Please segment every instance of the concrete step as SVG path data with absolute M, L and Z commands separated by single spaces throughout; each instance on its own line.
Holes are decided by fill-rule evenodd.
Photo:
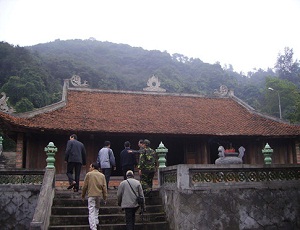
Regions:
M 64 187 L 57 187 L 55 193 L 55 197 L 53 201 L 52 212 L 50 219 L 50 225 L 49 229 L 89 229 L 88 217 L 87 198 L 83 201 L 81 198 L 81 190 L 78 192 L 73 192 L 72 190 L 68 190 Z M 137 211 L 136 216 L 136 229 L 151 230 L 159 229 L 160 230 L 169 229 L 166 219 L 163 205 L 159 196 L 159 192 L 156 190 L 151 193 L 151 198 L 146 198 L 146 205 L 147 211 L 140 215 L 140 210 Z M 107 203 L 105 206 L 102 200 L 99 212 L 99 218 L 100 224 L 98 229 L 105 230 L 112 230 L 125 229 L 125 213 L 117 204 L 117 189 L 109 189 Z
M 87 206 L 79 206 L 75 208 L 72 208 L 64 206 L 56 206 L 52 207 L 52 215 L 88 215 L 88 210 Z M 101 214 L 118 214 L 123 213 L 123 210 L 121 208 L 121 207 L 105 205 L 100 207 L 99 212 Z M 160 204 L 156 205 L 147 205 L 147 212 L 151 213 L 155 213 L 164 212 L 164 209 L 162 205 Z
M 66 189 L 69 185 L 66 174 L 56 174 L 56 180 L 55 185 L 58 189 L 60 187 Z M 110 177 L 109 188 L 114 189 L 116 189 L 123 180 L 123 177 L 121 176 L 112 176 Z M 157 174 L 155 174 L 153 181 L 153 188 L 156 189 L 158 188 L 158 181 Z M 80 176 L 80 184 L 79 182 L 80 189 L 83 185 L 83 182 L 85 175 L 83 172 Z M 140 177 L 136 171 L 135 174 L 135 179 L 140 180 Z
M 76 206 L 76 207 L 81 206 L 86 206 L 87 208 L 87 198 L 83 201 L 81 198 L 81 191 L 74 193 L 73 191 L 69 190 L 59 190 L 61 191 L 56 191 L 54 200 L 53 201 L 53 206 L 60 206 L 64 207 L 65 206 L 69 207 Z M 157 205 L 161 204 L 161 199 L 160 199 L 158 190 L 154 190 L 151 194 L 151 197 L 147 197 L 145 198 L 146 206 L 151 205 Z M 108 190 L 107 206 L 118 206 L 116 194 L 118 192 L 115 190 Z M 100 205 L 102 206 L 103 205 L 103 201 L 101 201 Z
M 164 221 L 165 222 L 146 223 L 136 223 L 135 226 L 135 230 L 169 230 L 169 228 L 168 223 Z M 71 229 L 78 230 L 88 230 L 90 229 L 88 224 L 86 225 L 70 225 L 66 226 L 66 225 L 51 226 L 50 225 L 49 230 L 73 230 Z M 98 230 L 123 230 L 127 227 L 126 226 L 125 224 L 112 224 L 114 225 L 108 224 L 101 224 L 98 226 Z
M 68 224 L 77 225 L 81 225 L 88 224 L 88 215 L 52 215 L 50 219 L 50 224 L 51 226 L 62 225 L 70 225 Z M 136 223 L 140 223 L 145 222 L 143 223 L 160 222 L 165 221 L 165 213 L 147 213 L 147 212 L 142 215 L 138 214 L 136 214 Z M 100 214 L 99 217 L 99 222 L 102 224 L 125 224 L 125 213 L 121 213 L 119 214 Z

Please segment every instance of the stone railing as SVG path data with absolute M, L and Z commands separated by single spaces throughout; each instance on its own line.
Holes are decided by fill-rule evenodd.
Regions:
M 266 228 L 287 229 L 300 229 L 300 202 L 300 165 L 205 165 L 199 164 L 197 165 L 179 165 L 159 168 L 158 176 L 160 188 L 160 194 L 163 201 L 167 218 L 170 224 L 170 228 L 175 230 L 188 229 L 198 230 L 203 229 L 262 229 Z
M 44 177 L 43 182 L 39 196 L 36 208 L 34 213 L 33 218 L 30 224 L 30 229 L 38 229 L 40 230 L 47 229 L 49 225 L 52 204 L 55 192 L 55 168 L 53 169 L 46 169 Z
M 55 153 L 57 152 L 57 148 L 55 146 L 53 142 L 49 142 L 49 143 L 44 149 L 47 155 L 47 159 L 46 160 L 47 164 L 45 174 L 43 179 L 43 183 L 41 189 L 38 200 L 35 210 L 33 218 L 30 224 L 30 229 L 39 230 L 41 230 L 48 229 L 51 213 L 51 209 L 55 192 L 55 165 L 54 167 L 55 159 Z
M 159 182 L 160 186 L 165 185 L 172 185 L 179 189 L 202 189 L 206 188 L 211 189 L 214 187 L 220 188 L 221 187 L 250 187 L 256 184 L 263 185 L 263 184 L 289 182 L 294 183 L 295 180 L 300 183 L 300 165 L 246 165 L 242 164 L 230 165 L 185 165 L 177 165 L 159 169 Z
M 29 170 L 23 169 L 25 170 L 0 170 L 0 184 L 39 184 L 41 185 L 42 183 L 45 171 L 46 170 Z
M 46 161 L 47 165 L 45 170 L 30 170 L 26 169 L 18 170 L 0 170 L 0 210 L 2 210 L 0 217 L 0 224 L 3 229 L 48 229 L 51 213 L 51 209 L 55 191 L 55 169 L 54 165 L 55 161 L 54 157 L 57 149 L 52 141 L 45 148 L 45 150 L 47 157 Z

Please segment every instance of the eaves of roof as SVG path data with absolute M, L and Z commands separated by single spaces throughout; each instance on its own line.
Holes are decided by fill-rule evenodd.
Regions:
M 0 113 L 0 119 L 1 119 L 13 125 L 29 129 L 52 130 L 65 130 L 83 132 L 129 133 L 140 133 L 194 135 L 235 136 L 296 136 L 300 134 L 300 127 L 276 120 L 262 115 L 248 108 L 238 101 L 233 97 L 221 98 L 210 98 L 192 95 L 173 94 L 163 93 L 152 93 L 116 91 L 109 91 L 85 89 L 68 89 L 67 94 L 66 101 L 61 102 L 47 108 L 43 108 L 43 112 L 33 113 L 36 115 L 24 117 L 16 117 L 8 114 Z

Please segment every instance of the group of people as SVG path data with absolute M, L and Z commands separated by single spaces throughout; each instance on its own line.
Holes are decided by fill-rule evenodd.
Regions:
M 146 139 L 138 141 L 139 150 L 132 150 L 129 140 L 124 143 L 124 149 L 120 154 L 120 162 L 124 179 L 118 187 L 117 196 L 118 204 L 125 211 L 126 229 L 134 229 L 135 221 L 135 214 L 140 205 L 138 204 L 137 197 L 146 197 L 151 195 L 153 180 L 158 165 L 156 152 L 150 148 L 150 141 Z M 108 184 L 109 184 L 111 174 L 113 169 L 116 170 L 116 163 L 113 151 L 110 147 L 111 143 L 108 141 L 104 141 L 104 147 L 99 150 L 96 162 L 91 163 L 89 170 L 84 179 L 81 196 L 84 201 L 86 194 L 88 198 L 89 219 L 90 229 L 96 229 L 99 222 L 98 218 L 101 195 L 105 204 L 106 204 Z M 77 193 L 79 189 L 80 174 L 82 165 L 86 165 L 86 151 L 83 143 L 77 140 L 76 134 L 72 134 L 69 141 L 68 139 L 65 155 L 65 162 L 67 162 L 67 175 L 69 182 L 68 190 L 72 189 Z M 137 167 L 139 176 L 141 181 L 134 179 L 134 175 L 135 167 Z M 143 208 L 145 208 L 145 198 L 143 200 Z M 73 176 L 73 171 L 75 171 L 75 179 Z

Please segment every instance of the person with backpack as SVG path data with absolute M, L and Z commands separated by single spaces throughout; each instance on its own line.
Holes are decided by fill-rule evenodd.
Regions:
M 145 196 L 149 196 L 152 190 L 153 183 L 153 179 L 158 165 L 157 156 L 156 152 L 152 149 L 150 147 L 150 141 L 146 139 L 144 141 L 144 148 L 140 150 L 140 157 L 138 166 L 141 184 L 144 192 Z
M 97 163 L 98 163 L 102 172 L 105 176 L 106 181 L 107 185 L 107 190 L 108 188 L 109 182 L 112 170 L 112 167 L 115 171 L 116 169 L 116 164 L 114 154 L 111 148 L 110 149 L 111 144 L 110 141 L 105 141 L 104 143 L 104 147 L 100 149 L 98 155 L 97 159 Z
M 129 170 L 126 173 L 126 177 L 127 179 L 122 181 L 118 187 L 117 194 L 117 201 L 119 206 L 121 206 L 122 210 L 125 210 L 126 228 L 126 230 L 134 230 L 135 224 L 135 214 L 139 207 L 140 207 L 141 211 L 141 213 L 144 211 L 145 207 L 145 200 L 141 184 L 138 180 L 134 179 L 134 175 L 133 171 Z

